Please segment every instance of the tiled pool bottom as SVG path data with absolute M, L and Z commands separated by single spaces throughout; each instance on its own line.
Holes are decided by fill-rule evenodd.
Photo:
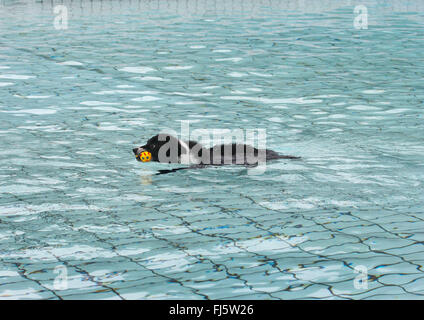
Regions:
M 214 169 L 168 176 L 139 176 L 135 168 L 126 173 L 118 173 L 118 168 L 100 169 L 105 163 L 92 164 L 91 170 L 63 169 L 62 175 L 72 176 L 65 184 L 55 180 L 58 175 L 51 168 L 52 160 L 45 161 L 46 172 L 40 173 L 27 190 L 16 187 L 14 194 L 2 199 L 2 247 L 1 296 L 17 298 L 88 298 L 93 299 L 114 298 L 139 299 L 168 298 L 209 299 L 228 298 L 266 299 L 333 298 L 421 298 L 423 293 L 422 214 L 416 209 L 406 206 L 403 202 L 378 205 L 366 196 L 368 190 L 344 192 L 350 182 L 338 182 L 339 193 L 319 181 L 311 182 L 316 174 L 310 168 L 332 164 L 322 159 L 313 159 L 301 164 L 277 166 L 259 178 L 252 178 L 238 169 L 228 170 Z M 355 288 L 355 279 L 359 275 L 353 271 L 358 265 L 368 268 L 368 288 Z M 55 278 L 64 270 L 59 266 L 66 266 L 67 288 L 55 290 Z M 16 174 L 17 183 L 32 175 L 30 170 Z M 324 174 L 336 179 L 341 172 Z
M 370 29 L 358 31 L 352 27 L 352 9 L 349 5 L 312 13 L 271 8 L 257 16 L 207 13 L 203 16 L 179 16 L 175 13 L 140 10 L 121 0 L 123 14 L 111 10 L 97 15 L 88 10 L 79 16 L 70 9 L 69 31 L 54 30 L 50 7 L 35 7 L 33 17 L 18 5 L 0 7 L 1 16 L 12 18 L 0 20 L 0 298 L 19 299 L 402 299 L 424 299 L 424 239 L 423 184 L 424 130 L 422 108 L 423 11 L 398 13 L 369 4 Z M 250 176 L 246 169 L 234 167 L 202 169 L 155 176 L 155 171 L 169 166 L 136 163 L 130 150 L 164 128 L 179 129 L 181 119 L 190 119 L 190 128 L 266 128 L 268 147 L 281 152 L 302 156 L 302 161 L 280 161 L 269 164 L 264 174 Z

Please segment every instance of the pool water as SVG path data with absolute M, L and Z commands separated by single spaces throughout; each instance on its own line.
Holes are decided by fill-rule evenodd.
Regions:
M 355 29 L 354 1 L 194 1 L 97 1 L 84 2 L 60 1 L 68 10 L 68 29 L 55 29 L 54 2 L 0 1 L 0 213 L 0 298 L 20 299 L 422 299 L 424 295 L 424 145 L 423 92 L 424 52 L 424 4 L 420 1 L 363 1 L 368 13 L 368 29 Z M 181 120 L 190 120 L 190 129 L 266 129 L 266 147 L 284 153 L 303 157 L 300 161 L 281 160 L 268 164 L 263 174 L 250 174 L 246 168 L 238 166 L 179 171 L 171 174 L 155 175 L 156 171 L 178 166 L 136 162 L 132 150 L 163 129 L 180 130 Z

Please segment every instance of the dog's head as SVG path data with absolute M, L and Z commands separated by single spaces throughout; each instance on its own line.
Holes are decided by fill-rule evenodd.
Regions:
M 147 151 L 151 153 L 151 161 L 166 163 L 179 163 L 182 154 L 186 154 L 190 151 L 186 143 L 181 141 L 173 136 L 165 133 L 161 133 L 149 139 L 145 145 L 133 149 L 133 153 L 135 154 L 137 160 L 140 161 L 139 157 L 142 152 Z

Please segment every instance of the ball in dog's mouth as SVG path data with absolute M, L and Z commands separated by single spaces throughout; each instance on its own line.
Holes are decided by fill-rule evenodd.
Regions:
M 137 161 L 138 160 L 142 162 L 147 162 L 151 161 L 151 153 L 147 151 L 145 151 L 141 152 L 137 157 Z

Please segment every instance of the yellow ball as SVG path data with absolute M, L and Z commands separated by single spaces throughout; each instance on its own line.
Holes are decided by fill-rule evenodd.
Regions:
M 149 162 L 151 159 L 151 153 L 147 151 L 143 151 L 145 152 L 140 153 L 139 157 L 140 161 L 145 162 Z

